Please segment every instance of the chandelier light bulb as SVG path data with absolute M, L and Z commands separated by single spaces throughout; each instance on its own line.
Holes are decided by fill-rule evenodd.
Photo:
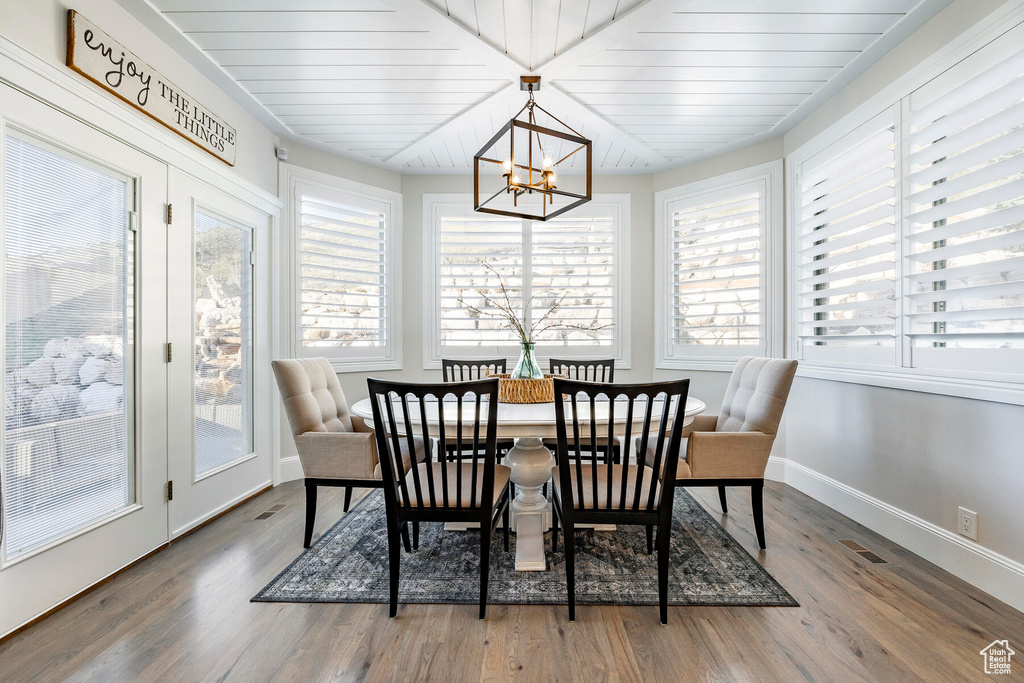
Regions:
M 520 182 L 520 178 L 518 174 L 516 174 L 512 176 L 511 180 L 512 184 L 519 184 Z
M 503 168 L 505 173 L 511 172 L 513 166 L 513 162 L 511 158 L 507 159 L 503 162 Z

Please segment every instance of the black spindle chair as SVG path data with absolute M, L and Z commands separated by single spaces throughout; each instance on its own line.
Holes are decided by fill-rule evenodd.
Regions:
M 549 362 L 549 370 L 551 374 L 574 380 L 610 383 L 614 382 L 614 375 L 615 359 L 581 359 L 575 360 L 557 359 L 551 358 Z
M 549 370 L 550 374 L 573 380 L 608 383 L 614 382 L 615 359 L 560 359 L 550 358 L 549 363 Z M 611 454 L 613 462 L 619 462 L 621 449 L 618 437 L 614 441 Z M 580 450 L 582 456 L 596 462 L 597 455 L 591 451 L 583 444 Z M 555 448 L 555 439 L 543 439 L 544 444 L 550 448 Z M 547 497 L 547 484 L 543 488 L 543 494 Z
M 506 373 L 506 359 L 464 359 L 466 360 L 442 358 L 442 364 L 443 382 L 460 382 L 487 378 L 491 374 Z
M 653 552 L 653 531 L 657 527 L 657 564 L 661 624 L 667 623 L 668 559 L 675 483 L 670 476 L 660 482 L 657 474 L 665 470 L 673 473 L 678 463 L 689 379 L 647 384 L 600 384 L 554 378 L 557 438 L 556 467 L 553 471 L 553 500 L 552 549 L 557 549 L 559 519 L 565 536 L 565 560 L 570 622 L 575 620 L 575 524 L 641 525 L 646 527 L 648 553 Z M 602 448 L 609 453 L 617 430 L 623 431 L 621 464 L 586 463 L 580 456 L 584 444 L 595 454 Z M 639 434 L 635 457 L 631 459 L 631 431 Z
M 411 521 L 413 529 L 413 547 L 418 548 L 418 522 L 480 523 L 481 539 L 479 616 L 485 619 L 491 537 L 499 518 L 503 520 L 504 549 L 509 550 L 509 488 L 510 468 L 496 463 L 496 440 L 498 397 L 498 379 L 442 384 L 415 384 L 385 381 L 371 378 L 367 382 L 371 401 L 385 497 L 388 535 L 390 580 L 390 617 L 395 617 L 397 609 L 401 539 Z M 407 471 L 403 465 L 403 439 L 411 444 L 418 435 L 426 446 L 425 461 Z M 457 444 L 455 461 L 436 461 L 431 457 L 435 435 L 442 444 L 450 438 Z M 437 424 L 437 435 L 431 433 L 431 424 Z M 454 396 L 454 401 L 445 401 L 445 396 Z
M 443 382 L 459 382 L 472 380 L 485 379 L 490 375 L 494 375 L 506 372 L 506 359 L 455 359 L 441 358 Z M 497 441 L 497 455 L 499 463 L 514 445 L 514 441 L 505 439 Z M 444 447 L 449 460 L 454 460 L 456 445 L 450 438 Z M 514 496 L 514 485 L 512 489 Z

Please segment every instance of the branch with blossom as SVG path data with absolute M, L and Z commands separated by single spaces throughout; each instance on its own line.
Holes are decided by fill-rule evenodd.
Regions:
M 548 330 L 555 329 L 577 330 L 591 332 L 611 327 L 612 323 L 597 325 L 593 323 L 586 325 L 551 320 L 553 316 L 559 309 L 569 292 L 564 292 L 528 329 L 522 316 L 513 304 L 513 298 L 510 294 L 505 279 L 498 270 L 488 263 L 481 261 L 481 265 L 485 268 L 498 280 L 501 296 L 497 299 L 481 289 L 475 290 L 484 302 L 482 307 L 473 305 L 460 296 L 458 302 L 475 316 L 501 319 L 520 339 L 521 343 L 527 344 L 533 343 L 537 336 Z M 522 310 L 529 310 L 534 298 L 532 296 Z

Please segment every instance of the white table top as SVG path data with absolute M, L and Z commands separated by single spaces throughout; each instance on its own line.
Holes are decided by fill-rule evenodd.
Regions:
M 555 437 L 556 430 L 555 403 L 522 404 L 498 403 L 498 437 Z M 373 425 L 372 407 L 369 398 L 356 402 L 350 410 L 353 414 L 363 418 L 369 426 Z M 705 402 L 693 397 L 688 397 L 685 409 L 685 424 L 689 424 L 695 416 L 706 410 Z M 607 423 L 608 413 L 608 401 L 598 401 L 595 407 L 598 424 Z M 427 421 L 432 425 L 436 425 L 438 414 L 436 404 L 427 403 Z M 446 409 L 445 423 L 455 425 L 455 403 L 446 402 Z M 578 403 L 581 421 L 589 421 L 589 403 L 581 399 Z M 637 432 L 643 421 L 643 411 L 634 409 L 632 434 Z M 617 427 L 625 425 L 625 410 L 617 411 L 615 423 Z M 466 403 L 464 420 L 471 421 L 472 417 Z M 419 423 L 419 417 L 414 410 L 410 418 L 413 423 Z M 660 416 L 661 408 L 655 408 L 654 417 Z

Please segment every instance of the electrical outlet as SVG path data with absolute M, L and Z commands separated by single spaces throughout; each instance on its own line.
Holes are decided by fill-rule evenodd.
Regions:
M 977 513 L 966 509 L 962 507 L 958 507 L 958 533 L 974 540 L 977 540 Z

